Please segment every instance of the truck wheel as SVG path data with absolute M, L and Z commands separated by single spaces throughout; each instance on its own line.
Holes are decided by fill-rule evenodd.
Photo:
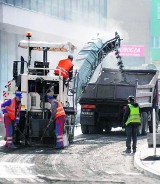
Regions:
M 96 130 L 98 134 L 102 134 L 103 132 L 103 127 L 99 126 L 101 127 L 96 127 Z
M 93 125 L 89 125 L 91 126 L 88 126 L 89 133 L 91 134 L 95 134 L 96 132 L 95 126 Z
M 113 127 L 107 126 L 105 128 L 105 133 L 110 133 L 112 128 Z
M 138 136 L 142 135 L 143 125 L 144 124 L 143 120 L 143 116 L 141 114 L 141 123 L 138 127 L 137 130 L 137 134 Z
M 89 133 L 88 128 L 88 126 L 86 125 L 81 125 L 81 130 L 83 134 L 88 134 Z
M 98 134 L 102 134 L 103 132 L 103 128 L 100 117 L 98 117 L 96 121 L 96 126 L 95 124 L 96 131 Z
M 151 116 L 149 126 L 149 132 L 152 133 L 153 133 L 153 115 L 151 113 Z M 155 118 L 156 123 L 156 132 L 158 132 L 159 119 L 157 111 L 156 113 L 155 111 L 156 115 L 155 113 L 156 117 L 155 116 L 156 120 Z
M 142 135 L 142 121 L 140 126 L 138 126 L 137 133 L 138 136 Z
M 152 133 L 153 133 L 153 128 L 151 124 L 149 127 L 149 132 Z
M 146 112 L 142 112 L 143 128 L 142 126 L 142 135 L 146 135 L 148 131 L 148 114 Z

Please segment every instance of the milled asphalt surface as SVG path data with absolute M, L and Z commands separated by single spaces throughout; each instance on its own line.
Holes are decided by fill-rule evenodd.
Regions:
M 134 156 L 134 166 L 139 170 L 145 174 L 155 178 L 160 179 L 160 147 L 155 150 L 154 148 L 150 148 L 149 149 L 148 144 L 146 139 L 146 143 L 138 149 Z M 78 136 L 81 131 L 79 126 L 76 130 L 76 140 L 83 139 L 83 135 L 79 136 Z M 156 155 L 155 153 L 156 150 Z
M 145 174 L 155 178 L 160 179 L 160 147 L 156 148 L 150 148 L 149 149 L 148 144 L 147 141 L 144 145 L 139 148 L 138 149 L 134 156 L 134 166 L 139 170 Z M 81 134 L 81 130 L 79 126 L 78 128 L 75 129 L 75 141 L 77 141 L 85 139 L 83 136 L 84 135 L 78 135 Z M 5 142 L 1 136 L 0 141 L 0 146 L 3 146 Z
M 151 148 L 150 147 L 149 149 L 148 144 L 146 139 L 146 143 L 138 149 L 134 156 L 134 166 L 139 170 L 145 174 L 155 178 L 160 179 L 160 148 L 155 148 L 157 149 Z M 77 140 L 82 139 L 83 139 L 83 135 L 79 136 L 78 135 L 81 131 L 79 127 L 76 130 Z

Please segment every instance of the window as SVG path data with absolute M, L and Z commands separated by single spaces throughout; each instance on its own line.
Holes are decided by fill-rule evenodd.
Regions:
M 31 4 L 30 0 L 25 1 L 27 0 L 23 0 L 23 8 L 30 9 L 31 9 Z
M 152 37 L 152 42 L 151 40 L 152 46 L 152 48 L 160 48 L 160 37 Z
M 58 1 L 59 5 L 58 11 L 59 11 L 58 17 L 64 19 L 64 0 L 60 0 Z
M 58 16 L 58 12 L 59 6 L 58 0 L 53 0 L 52 3 L 52 10 L 51 14 L 56 17 Z
M 22 0 L 16 0 L 14 4 L 16 5 L 14 6 L 22 7 L 22 2 L 23 4 Z
M 44 4 L 45 14 L 50 15 L 52 15 L 52 0 L 46 0 L 48 1 L 44 1 Z
M 38 6 L 37 4 L 38 8 L 38 12 L 44 13 L 44 0 L 38 0 Z
M 71 20 L 72 13 L 71 6 L 71 0 L 64 0 L 64 19 L 67 20 Z
M 14 0 L 7 0 L 6 3 L 14 5 Z
M 37 11 L 38 7 L 38 3 L 37 0 L 32 1 L 34 0 L 32 0 L 31 3 L 31 10 Z
M 8 3 L 7 2 L 7 0 L 0 0 L 0 2 Z

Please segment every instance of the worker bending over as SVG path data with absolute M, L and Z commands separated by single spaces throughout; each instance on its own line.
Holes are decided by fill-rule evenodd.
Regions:
M 51 105 L 51 116 L 50 121 L 54 121 L 52 122 L 55 123 L 55 130 L 56 140 L 56 144 L 55 148 L 64 148 L 63 132 L 64 132 L 65 116 L 65 112 L 61 103 L 62 102 L 57 101 L 53 96 L 49 96 L 48 94 L 48 100 Z

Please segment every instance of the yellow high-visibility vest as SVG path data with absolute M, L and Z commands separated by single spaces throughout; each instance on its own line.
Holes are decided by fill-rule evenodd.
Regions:
M 133 105 L 129 104 L 128 105 L 130 109 L 130 114 L 128 118 L 126 124 L 125 122 L 126 126 L 130 123 L 141 123 L 141 119 L 139 111 L 139 107 L 134 107 Z

